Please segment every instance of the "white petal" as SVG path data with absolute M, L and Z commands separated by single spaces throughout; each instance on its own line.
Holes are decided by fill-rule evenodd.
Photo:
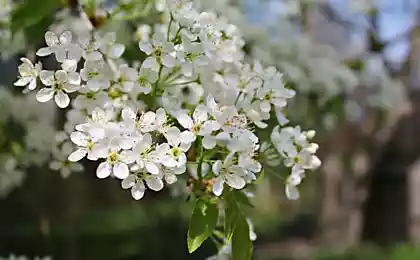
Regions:
M 36 99 L 40 102 L 46 102 L 52 99 L 54 95 L 54 90 L 51 88 L 42 88 L 36 95 Z
M 150 162 L 146 162 L 145 166 L 148 172 L 154 175 L 160 174 L 159 173 L 159 169 L 156 164 Z
M 76 71 L 77 67 L 77 61 L 75 60 L 66 59 L 61 65 L 62 69 L 69 72 L 73 72 Z
M 71 141 L 77 145 L 79 146 L 86 147 L 87 145 L 87 138 L 85 134 L 77 131 L 78 132 L 72 132 L 70 136 Z
M 113 59 L 118 59 L 123 54 L 125 50 L 125 46 L 122 44 L 116 43 L 111 46 L 108 52 L 108 56 Z
M 173 56 L 169 55 L 165 55 L 162 59 L 162 62 L 165 67 L 172 68 L 177 65 L 177 61 L 176 60 Z
M 181 69 L 182 67 L 182 72 L 184 76 L 189 77 L 191 77 L 193 72 L 193 67 L 191 63 L 185 62 L 187 63 L 183 63 Z
M 65 31 L 60 35 L 59 39 L 61 44 L 65 45 L 71 43 L 72 39 L 72 33 L 69 31 Z
M 213 136 L 204 136 L 204 138 L 202 140 L 202 144 L 204 148 L 209 150 L 214 148 L 216 145 L 216 138 Z
M 77 149 L 77 150 L 70 154 L 68 158 L 68 160 L 72 162 L 76 162 L 82 159 L 87 153 L 86 149 Z
M 52 71 L 42 70 L 40 73 L 40 79 L 43 84 L 47 86 L 51 86 L 54 82 L 54 72 Z
M 62 83 L 68 82 L 67 81 L 67 72 L 63 70 L 58 70 L 54 73 L 55 79 L 56 77 L 57 82 Z
M 72 93 L 80 89 L 80 85 L 70 84 L 68 83 L 63 85 L 63 89 L 68 93 Z
M 103 179 L 109 177 L 112 171 L 112 166 L 108 163 L 106 162 L 102 162 L 98 167 L 96 171 L 96 174 L 98 178 Z
M 179 138 L 181 143 L 188 144 L 189 144 L 195 141 L 196 137 L 193 133 L 187 130 L 185 131 L 184 131 L 180 134 Z
M 176 127 L 170 127 L 167 131 L 165 135 L 166 138 L 169 144 L 173 146 L 177 146 L 180 142 L 179 138 L 181 133 L 180 134 L 180 130 Z
M 222 194 L 223 190 L 224 182 L 223 177 L 219 177 L 217 178 L 216 178 L 214 183 L 212 187 L 213 192 L 216 196 L 220 196 Z
M 187 129 L 191 129 L 193 126 L 193 121 L 187 114 L 181 113 L 183 114 L 179 114 L 177 117 L 178 122 L 185 128 Z
M 208 118 L 207 108 L 206 107 L 202 105 L 198 105 L 194 111 L 193 114 L 193 118 L 196 123 L 202 123 L 209 119 Z
M 65 167 L 61 169 L 60 172 L 61 176 L 64 178 L 70 177 L 68 176 L 71 174 L 71 170 L 67 167 Z
M 159 69 L 159 64 L 156 59 L 157 58 L 151 57 L 149 57 L 143 62 L 142 67 L 151 69 L 155 71 L 158 71 Z
M 260 103 L 260 107 L 261 111 L 266 113 L 270 112 L 271 108 L 271 104 L 267 101 L 264 101 Z
M 28 86 L 29 91 L 30 90 L 34 90 L 37 86 L 37 81 L 34 77 L 30 82 Z
M 161 157 L 161 163 L 165 166 L 171 168 L 175 167 L 177 166 L 177 162 L 172 156 L 168 155 L 165 155 Z
M 70 169 L 74 172 L 82 172 L 84 170 L 83 166 L 79 163 L 74 163 L 70 165 Z
M 65 61 L 67 55 L 66 54 L 66 50 L 62 47 L 58 47 L 60 48 L 55 48 L 55 51 L 54 51 L 56 59 L 59 62 L 64 62 L 64 59 Z
M 155 176 L 150 176 L 146 179 L 146 183 L 149 188 L 155 191 L 160 191 L 163 187 L 164 185 L 162 180 Z
M 233 174 L 228 174 L 224 177 L 226 178 L 226 183 L 231 187 L 235 189 L 240 189 L 244 188 L 246 184 L 244 179 L 237 175 Z
M 145 187 L 142 181 L 139 181 L 138 183 L 131 188 L 131 193 L 132 197 L 136 200 L 140 200 L 144 195 L 145 189 Z
M 106 133 L 105 130 L 105 129 L 98 127 L 92 127 L 94 128 L 89 128 L 88 131 L 89 135 L 91 135 L 91 137 L 98 139 L 102 139 L 104 138 Z
M 221 161 L 222 160 L 218 160 L 213 164 L 212 169 L 213 172 L 217 177 L 220 173 L 220 169 L 221 169 L 223 165 Z
M 88 154 L 87 158 L 90 160 L 96 160 L 99 158 L 106 158 L 106 157 L 108 153 L 108 147 L 105 145 L 99 145 L 97 144 L 93 146 L 92 150 Z
M 299 193 L 298 189 L 296 188 L 297 187 L 290 184 L 287 184 L 285 190 L 286 195 L 288 199 L 295 200 L 299 199 L 300 196 Z
M 19 78 L 14 84 L 16 86 L 25 86 L 32 80 L 31 77 L 21 77 L 23 78 Z
M 86 83 L 86 87 L 95 92 L 101 89 L 101 83 L 99 81 L 92 79 L 90 80 Z
M 44 48 L 40 48 L 36 53 L 37 56 L 41 56 L 41 57 L 49 55 L 53 52 L 52 51 L 50 47 L 42 47 Z
M 213 128 L 214 130 L 214 126 L 213 122 L 215 121 L 208 121 L 204 122 L 201 126 L 200 131 L 199 130 L 198 135 L 204 136 L 209 135 L 214 131 Z
M 62 108 L 66 108 L 70 103 L 70 99 L 69 96 L 62 91 L 58 91 L 54 97 L 56 103 L 58 107 Z
M 85 59 L 89 61 L 98 61 L 102 59 L 102 54 L 100 52 L 96 51 L 90 53 L 88 53 L 85 55 Z
M 50 31 L 47 31 L 45 34 L 45 41 L 48 46 L 52 46 L 58 44 L 59 42 L 58 38 L 56 34 Z
M 60 170 L 60 169 L 62 165 L 62 163 L 58 161 L 52 161 L 49 166 L 49 168 L 56 171 Z
M 289 121 L 284 115 L 281 110 L 282 109 L 277 109 L 275 110 L 277 119 L 280 125 L 282 126 L 288 123 Z
M 128 177 L 123 180 L 122 179 L 121 186 L 124 189 L 128 189 L 132 187 L 136 184 L 136 179 L 134 175 L 129 175 Z
M 177 180 L 177 179 L 176 175 L 169 173 L 171 174 L 166 174 L 165 177 L 165 181 L 169 184 L 174 184 Z
M 151 44 L 147 43 L 145 43 L 139 42 L 139 48 L 148 55 L 149 55 L 153 52 L 153 48 Z
M 119 162 L 115 164 L 113 168 L 113 173 L 116 177 L 120 179 L 124 179 L 128 177 L 129 175 L 129 170 L 128 166 L 125 163 Z

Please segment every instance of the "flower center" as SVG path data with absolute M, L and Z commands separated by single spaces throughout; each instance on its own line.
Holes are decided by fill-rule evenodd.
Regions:
M 115 152 L 111 152 L 108 156 L 108 163 L 112 165 L 116 163 L 117 163 L 118 159 L 117 153 Z
M 179 156 L 180 156 L 182 152 L 178 147 L 175 147 L 171 149 L 170 154 L 175 158 L 179 158 Z
M 187 53 L 185 56 L 186 60 L 190 61 L 191 62 L 195 60 L 198 56 L 198 54 L 194 53 Z
M 120 89 L 119 91 L 118 89 L 114 87 L 115 88 L 111 88 L 108 93 L 108 95 L 111 99 L 115 99 L 120 97 L 121 95 Z
M 162 55 L 163 51 L 161 47 L 156 47 L 154 50 L 153 55 L 157 57 L 160 57 Z
M 140 85 L 144 85 L 146 82 L 146 77 L 145 76 L 141 76 L 140 78 L 139 76 L 138 82 Z
M 197 124 L 192 127 L 192 132 L 196 133 L 196 134 L 200 131 L 201 127 L 201 125 L 199 124 Z
M 96 94 L 95 92 L 89 92 L 85 94 L 86 98 L 90 99 L 94 99 Z
M 89 149 L 91 151 L 93 149 L 94 143 L 92 140 L 89 140 L 87 144 L 88 151 Z
M 91 71 L 89 72 L 88 73 L 88 78 L 90 79 L 94 77 L 95 76 L 99 75 L 99 73 L 95 71 Z

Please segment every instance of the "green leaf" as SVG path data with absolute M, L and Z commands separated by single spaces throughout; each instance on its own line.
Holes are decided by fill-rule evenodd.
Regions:
M 211 236 L 216 226 L 218 218 L 218 209 L 217 204 L 213 201 L 205 201 L 198 199 L 195 206 L 193 213 L 190 219 L 188 234 L 188 247 L 189 253 L 191 253 L 198 249 L 207 238 Z
M 224 228 L 225 232 L 226 242 L 231 240 L 232 237 L 236 226 L 236 221 L 239 213 L 240 213 L 238 205 L 236 199 L 233 192 L 229 192 L 225 197 L 225 203 L 226 201 L 225 210 L 225 219 Z
M 244 192 L 240 191 L 235 191 L 235 196 L 237 201 L 242 205 L 252 208 L 254 208 L 254 206 L 251 202 L 249 198 Z
M 264 178 L 265 174 L 265 169 L 262 169 L 262 170 L 257 178 L 257 181 L 256 179 L 255 184 L 257 184 L 257 185 L 261 183 Z
M 251 240 L 250 241 L 249 227 L 248 223 L 243 215 L 239 213 L 236 223 L 236 227 L 232 239 L 232 260 L 250 260 L 252 257 L 253 248 L 253 244 Z
M 60 0 L 38 0 L 36 1 L 32 0 L 28 0 L 19 5 L 12 11 L 11 22 L 11 27 L 12 33 L 16 33 L 18 30 L 23 29 L 36 24 L 47 17 L 51 17 L 54 13 L 54 9 L 58 8 L 61 4 Z

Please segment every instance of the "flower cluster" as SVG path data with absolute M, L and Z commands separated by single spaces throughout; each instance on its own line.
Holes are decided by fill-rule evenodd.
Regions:
M 288 198 L 295 199 L 299 199 L 299 193 L 296 187 L 300 184 L 304 176 L 306 170 L 312 170 L 318 168 L 321 164 L 321 162 L 315 154 L 318 148 L 317 143 L 311 143 L 310 140 L 315 136 L 315 131 L 301 131 L 300 127 L 286 127 L 281 129 L 281 131 L 278 126 L 273 129 L 271 136 L 271 140 L 279 153 L 285 158 L 284 162 L 287 167 L 291 167 L 292 171 L 286 182 L 286 193 Z
M 40 80 L 43 85 L 35 96 L 40 103 L 53 99 L 59 108 L 67 108 L 67 119 L 60 142 L 66 144 L 69 138 L 75 147 L 61 166 L 66 166 L 65 175 L 72 169 L 80 170 L 80 166 L 69 166 L 83 158 L 100 162 L 96 171 L 97 178 L 114 177 L 121 180 L 122 188 L 131 190 L 133 199 L 141 199 L 146 189 L 159 191 L 167 184 L 176 183 L 180 175 L 186 175 L 189 169 L 194 169 L 198 178 L 209 184 L 214 195 L 221 196 L 226 187 L 239 190 L 255 180 L 262 169 L 258 156 L 260 145 L 255 129 L 268 127 L 268 121 L 274 114 L 282 127 L 289 122 L 282 112 L 296 92 L 284 86 L 281 73 L 273 67 L 265 68 L 258 62 L 251 64 L 245 63 L 242 49 L 244 42 L 237 27 L 210 12 L 198 12 L 191 1 L 184 0 L 167 1 L 165 12 L 168 21 L 163 25 L 143 30 L 138 49 L 147 57 L 135 67 L 125 63 L 123 58 L 125 46 L 116 42 L 116 33 L 75 37 L 67 30 L 58 36 L 52 32 L 46 32 L 45 39 L 47 46 L 36 51 L 38 56 L 54 55 L 61 68 L 55 71 L 45 70 L 25 59 L 19 70 L 21 76 L 14 85 L 27 86 L 28 91 L 35 90 Z M 292 179 L 303 175 L 304 171 L 320 165 L 313 154 L 317 148 L 301 136 L 313 135 L 313 131 L 309 134 L 292 131 L 288 128 L 282 128 L 276 147 L 280 154 L 286 157 L 286 166 L 292 168 Z M 51 168 L 58 169 L 60 163 L 52 163 Z
M 393 113 L 395 107 L 403 107 L 407 100 L 407 93 L 399 80 L 392 78 L 386 70 L 377 70 L 383 66 L 384 61 L 373 57 L 376 64 L 369 64 L 373 56 L 379 56 L 373 53 L 365 53 L 360 61 L 362 62 L 361 71 L 353 69 L 354 64 L 345 64 L 343 60 L 359 59 L 356 54 L 348 53 L 348 50 L 354 50 L 352 42 L 348 42 L 349 46 L 343 49 L 344 43 L 338 43 L 318 36 L 328 29 L 330 25 L 321 23 L 314 35 L 303 30 L 295 30 L 294 17 L 302 15 L 299 7 L 300 1 L 290 0 L 281 2 L 282 8 L 269 8 L 277 1 L 267 1 L 264 8 L 247 8 L 254 14 L 255 9 L 261 9 L 256 13 L 257 17 L 265 14 L 261 12 L 269 11 L 271 19 L 263 19 L 264 23 L 253 24 L 237 5 L 227 0 L 212 1 L 196 0 L 203 9 L 211 9 L 226 17 L 241 29 L 247 42 L 253 42 L 249 46 L 247 54 L 251 57 L 256 57 L 264 63 L 274 65 L 281 70 L 288 83 L 293 84 L 299 93 L 298 102 L 292 102 L 288 109 L 290 120 L 298 121 L 307 116 L 308 110 L 316 109 L 315 116 L 322 118 L 314 125 L 320 130 L 332 131 L 343 119 L 360 123 L 371 109 Z M 355 0 L 348 4 L 350 12 L 359 11 L 367 12 L 372 5 L 372 1 Z M 332 105 L 336 100 L 340 100 L 340 106 Z M 314 93 L 323 93 L 314 99 Z M 343 115 L 339 114 L 344 111 Z

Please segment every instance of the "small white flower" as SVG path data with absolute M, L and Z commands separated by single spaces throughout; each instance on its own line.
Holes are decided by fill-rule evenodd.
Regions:
M 152 31 L 152 29 L 149 25 L 145 24 L 141 24 L 137 29 L 135 35 L 136 39 L 141 42 L 147 42 L 150 40 L 150 36 Z
M 104 147 L 100 144 L 98 144 L 99 140 L 93 137 L 86 133 L 78 131 L 74 131 L 76 132 L 71 133 L 70 138 L 72 142 L 78 146 L 78 149 L 69 155 L 68 160 L 71 162 L 76 162 L 80 160 L 87 155 L 88 160 L 96 160 L 103 157 L 106 153 L 103 152 Z
M 173 184 L 177 182 L 177 175 L 180 175 L 186 172 L 187 166 L 185 165 L 178 167 L 172 168 L 174 167 L 167 167 L 163 165 L 160 165 L 160 173 L 163 177 L 167 184 Z
M 84 62 L 84 67 L 81 69 L 80 74 L 81 78 L 86 82 L 86 86 L 89 90 L 97 92 L 101 89 L 108 89 L 110 86 L 110 82 L 112 71 L 107 64 L 103 61 L 94 61 L 88 60 Z
M 50 100 L 54 97 L 56 103 L 58 107 L 63 108 L 67 107 L 70 103 L 70 99 L 67 93 L 72 93 L 76 91 L 80 88 L 80 78 L 77 72 L 69 72 L 69 73 L 64 70 L 57 70 L 56 72 L 43 70 L 40 73 L 40 78 L 43 84 L 48 87 L 42 89 L 37 93 L 36 97 L 39 102 L 46 102 Z
M 158 78 L 158 75 L 156 71 L 146 68 L 143 65 L 140 69 L 139 74 L 137 79 L 134 83 L 134 87 L 132 87 L 136 90 L 137 89 L 140 93 L 149 94 L 152 88 L 152 85 L 157 82 Z
M 227 156 L 223 162 L 219 160 L 214 163 L 212 167 L 213 173 L 217 176 L 213 185 L 213 192 L 216 196 L 220 196 L 222 194 L 224 187 L 224 183 L 228 184 L 231 187 L 238 190 L 244 188 L 246 184 L 244 177 L 248 173 L 246 173 L 245 169 L 240 166 L 233 163 L 234 154 L 232 153 Z
M 110 144 L 108 148 L 108 153 L 105 162 L 100 163 L 96 171 L 97 177 L 101 179 L 109 177 L 112 174 L 119 179 L 126 179 L 129 175 L 129 168 L 127 164 L 131 162 L 130 160 L 119 151 L 118 145 Z
M 29 59 L 23 58 L 21 58 L 22 63 L 18 68 L 20 76 L 18 80 L 13 84 L 16 86 L 24 86 L 28 85 L 28 89 L 30 90 L 34 90 L 36 88 L 37 84 L 37 79 L 41 70 L 42 64 L 38 63 L 34 65 L 32 63 Z
M 82 54 L 81 48 L 77 45 L 72 43 L 72 35 L 70 31 L 66 31 L 62 33 L 59 38 L 55 33 L 49 31 L 45 33 L 45 41 L 48 47 L 44 47 L 38 50 L 36 54 L 39 56 L 46 56 L 54 53 L 57 61 L 62 62 L 68 59 L 73 59 L 78 61 Z
M 99 49 L 108 57 L 112 59 L 117 59 L 121 57 L 125 50 L 125 46 L 123 44 L 117 43 L 116 42 L 116 33 L 112 32 L 108 32 L 102 39 L 98 37 L 97 41 L 99 45 Z
M 83 166 L 81 164 L 74 162 L 72 162 L 68 160 L 68 156 L 71 152 L 72 147 L 70 143 L 66 142 L 67 143 L 64 143 L 61 149 L 53 149 L 53 154 L 54 158 L 55 159 L 50 162 L 50 169 L 57 171 L 60 171 L 61 175 L 63 178 L 67 178 L 72 172 L 80 172 L 83 170 Z
M 98 61 L 102 60 L 102 55 L 99 50 L 100 46 L 100 43 L 96 40 L 100 38 L 97 35 L 96 37 L 92 39 L 91 35 L 83 37 L 79 37 L 79 42 L 83 50 L 83 58 L 87 61 Z
M 178 122 L 186 129 L 188 129 L 188 132 L 192 139 L 187 142 L 192 142 L 196 140 L 196 136 L 203 136 L 207 140 L 213 131 L 218 130 L 219 126 L 216 121 L 210 120 L 207 112 L 207 108 L 203 105 L 198 105 L 193 113 L 192 118 L 184 113 L 180 113 L 177 117 Z M 210 149 L 213 147 L 204 147 Z M 204 142 L 204 144 L 208 144 L 208 142 Z
M 144 169 L 149 173 L 153 175 L 159 174 L 159 168 L 158 166 L 160 161 L 158 155 L 152 148 L 152 139 L 151 134 L 147 133 L 141 137 L 143 138 L 136 142 L 132 150 L 129 154 L 130 158 L 135 160 L 139 168 Z
M 160 155 L 162 164 L 167 167 L 180 167 L 186 164 L 187 158 L 185 152 L 187 152 L 191 145 L 190 140 L 191 142 L 191 135 L 186 131 L 181 133 L 179 129 L 175 127 L 171 127 L 166 131 L 165 136 L 168 142 L 169 143 L 164 143 L 160 145 L 156 148 L 157 153 Z
M 150 55 L 143 63 L 142 67 L 151 69 L 155 71 L 159 71 L 160 64 L 168 68 L 173 68 L 177 63 L 176 58 L 170 53 L 174 52 L 174 48 L 173 43 L 167 42 L 164 35 L 160 32 L 156 32 L 153 37 L 152 43 L 143 42 L 139 42 L 139 48 L 148 55 Z
M 147 186 L 147 187 L 155 191 L 159 191 L 163 189 L 164 185 L 163 181 L 158 177 L 160 176 L 152 175 L 148 175 L 141 172 L 136 168 L 135 168 L 131 170 L 134 170 L 138 173 L 134 174 L 131 174 L 126 178 L 123 180 L 121 184 L 123 189 L 131 189 L 131 193 L 132 197 L 136 200 L 140 200 L 144 195 L 146 189 L 145 182 Z

